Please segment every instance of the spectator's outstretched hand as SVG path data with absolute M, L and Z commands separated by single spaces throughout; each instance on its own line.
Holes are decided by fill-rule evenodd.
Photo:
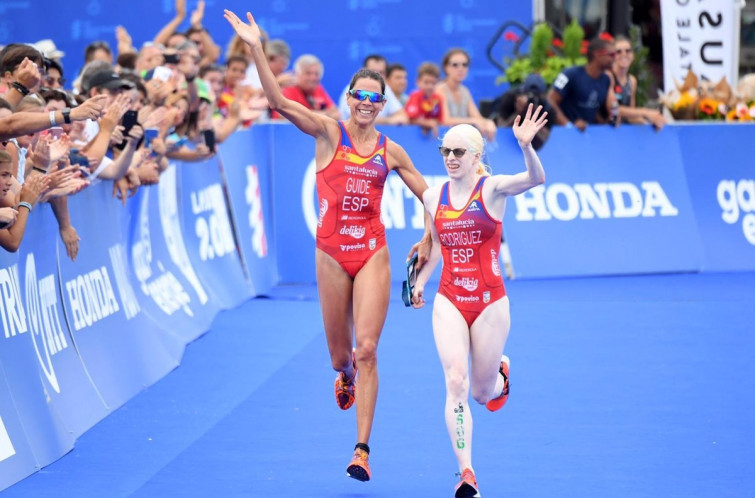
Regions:
M 204 0 L 198 0 L 196 9 L 192 11 L 190 18 L 190 22 L 191 26 L 197 28 L 201 28 L 204 15 L 205 5 Z
M 132 38 L 124 26 L 118 25 L 115 30 L 115 34 L 117 42 L 117 46 L 118 54 L 128 53 L 132 52 L 136 52 L 133 46 Z
M 129 168 L 126 173 L 124 177 L 128 182 L 129 197 L 133 197 L 137 193 L 138 189 L 141 185 L 141 181 L 135 169 L 133 168 Z
M 128 195 L 129 183 L 125 176 L 113 182 L 113 196 L 120 200 L 125 207 L 127 201 Z
M 141 123 L 144 128 L 157 128 L 162 120 L 163 120 L 167 109 L 162 106 L 154 108 L 145 107 L 138 112 L 138 122 Z
M 123 93 L 118 95 L 106 109 L 103 116 L 103 120 L 106 120 L 116 126 L 128 110 L 131 104 L 131 99 L 129 95 Z
M 103 94 L 92 97 L 71 110 L 70 117 L 72 121 L 84 121 L 89 119 L 96 120 L 100 118 L 103 112 L 108 96 Z
M 69 155 L 70 143 L 67 135 L 63 134 L 60 138 L 56 139 L 50 133 L 42 136 L 32 145 L 30 153 L 30 158 L 35 165 L 47 171 L 50 165 L 66 159 Z
M 238 36 L 252 47 L 259 46 L 261 43 L 260 39 L 261 35 L 259 27 L 257 26 L 251 13 L 247 12 L 246 14 L 249 24 L 245 24 L 235 13 L 226 9 L 224 11 L 224 17 L 230 24 Z
M 48 175 L 49 181 L 48 190 L 42 195 L 41 200 L 46 202 L 53 198 L 74 195 L 78 193 L 91 184 L 89 180 L 84 177 L 81 170 L 78 166 L 73 165 L 60 169 L 56 170 Z
M 74 262 L 78 253 L 79 245 L 80 238 L 76 230 L 72 225 L 67 225 L 69 226 L 60 228 L 60 234 L 64 244 L 66 248 L 66 252 L 69 257 Z
M 38 174 L 26 178 L 19 194 L 19 201 L 27 202 L 34 206 L 40 198 L 43 193 L 49 188 L 50 179 L 48 175 Z
M 111 146 L 119 144 L 123 142 L 125 137 L 124 138 L 123 132 L 126 128 L 122 125 L 117 125 L 113 130 L 110 137 L 110 144 Z
M 180 19 L 184 19 L 186 15 L 186 0 L 176 0 L 175 2 L 176 16 L 182 18 Z
M 15 222 L 17 218 L 18 212 L 15 208 L 9 207 L 0 208 L 0 228 L 7 229 L 11 227 Z
M 18 67 L 15 73 L 16 77 L 15 76 L 16 81 L 24 86 L 32 92 L 35 92 L 39 87 L 41 77 L 40 68 L 28 58 L 25 58 Z
M 45 138 L 49 145 L 50 158 L 49 158 L 51 163 L 55 163 L 68 157 L 70 150 L 70 142 L 68 137 L 65 133 L 55 140 L 51 135 L 47 135 Z
M 159 170 L 158 166 L 156 162 L 153 158 L 149 158 L 140 167 L 135 170 L 142 185 L 153 185 L 159 183 Z
M 533 114 L 533 104 L 529 104 L 524 119 L 521 119 L 521 115 L 517 115 L 514 122 L 513 129 L 514 134 L 518 141 L 520 147 L 525 147 L 531 144 L 532 140 L 539 131 L 544 127 L 547 122 L 547 112 L 542 112 L 543 107 L 538 105 Z

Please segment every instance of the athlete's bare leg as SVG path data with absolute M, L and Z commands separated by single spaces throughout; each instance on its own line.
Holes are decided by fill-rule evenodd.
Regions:
M 326 336 L 332 367 L 339 372 L 343 372 L 349 378 L 353 377 L 354 372 L 352 361 L 353 333 L 352 298 L 353 284 L 351 278 L 339 264 L 329 255 L 320 249 L 316 249 L 316 274 L 318 291 Z
M 499 372 L 501 357 L 508 336 L 510 324 L 509 298 L 505 296 L 487 306 L 474 322 L 471 328 L 471 395 L 479 403 L 483 404 L 499 395 L 503 388 L 503 379 Z
M 453 449 L 458 461 L 460 471 L 466 468 L 472 469 L 472 441 L 473 423 L 468 402 L 470 383 L 468 362 L 470 342 L 470 336 L 468 326 L 462 315 L 446 297 L 439 293 L 435 296 L 433 311 L 433 329 L 436 346 L 445 375 L 446 391 L 446 399 L 444 414 Z
M 354 303 L 354 316 L 356 343 L 356 359 L 359 372 L 356 385 L 357 427 L 357 442 L 368 444 L 374 417 L 378 388 L 377 347 L 384 324 L 389 304 L 391 280 L 388 247 L 383 247 L 374 254 L 356 276 L 353 289 Z

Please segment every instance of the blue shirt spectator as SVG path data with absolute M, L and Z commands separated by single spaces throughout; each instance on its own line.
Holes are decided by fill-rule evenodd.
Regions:
M 560 125 L 566 125 L 573 123 L 580 131 L 584 131 L 589 124 L 606 123 L 609 116 L 609 108 L 615 101 L 615 96 L 612 91 L 610 78 L 605 72 L 611 68 L 616 54 L 612 42 L 597 37 L 589 43 L 587 51 L 587 65 L 567 68 L 558 75 L 547 95 L 547 99 L 555 116 L 556 123 Z
M 572 123 L 581 118 L 591 124 L 598 123 L 596 117 L 600 109 L 605 107 L 611 79 L 603 72 L 596 78 L 591 77 L 587 72 L 584 66 L 575 66 L 564 70 L 555 80 L 553 86 L 554 90 L 562 96 L 561 110 Z

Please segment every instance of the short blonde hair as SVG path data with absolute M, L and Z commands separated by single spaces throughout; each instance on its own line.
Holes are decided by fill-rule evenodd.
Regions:
M 454 126 L 448 130 L 444 136 L 444 138 L 450 135 L 456 135 L 461 137 L 466 142 L 468 151 L 475 153 L 480 153 L 480 161 L 478 165 L 477 174 L 488 176 L 490 176 L 492 171 L 490 167 L 482 162 L 482 158 L 485 154 L 485 149 L 486 141 L 478 129 L 470 124 L 460 124 Z
M 11 163 L 12 165 L 12 156 L 5 150 L 0 150 L 0 163 Z

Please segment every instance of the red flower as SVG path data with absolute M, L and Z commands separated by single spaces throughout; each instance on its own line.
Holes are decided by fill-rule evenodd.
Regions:
M 563 48 L 564 44 L 562 40 L 558 38 L 554 38 L 552 42 L 552 45 L 560 49 Z
M 599 36 L 600 39 L 610 42 L 614 42 L 614 38 L 610 33 L 606 32 L 602 32 Z
M 517 42 L 519 39 L 518 35 L 511 31 L 506 31 L 503 36 L 504 40 L 509 41 Z
M 581 44 L 580 53 L 581 55 L 585 55 L 587 53 L 587 49 L 589 44 L 589 42 L 585 40 L 583 40 Z

